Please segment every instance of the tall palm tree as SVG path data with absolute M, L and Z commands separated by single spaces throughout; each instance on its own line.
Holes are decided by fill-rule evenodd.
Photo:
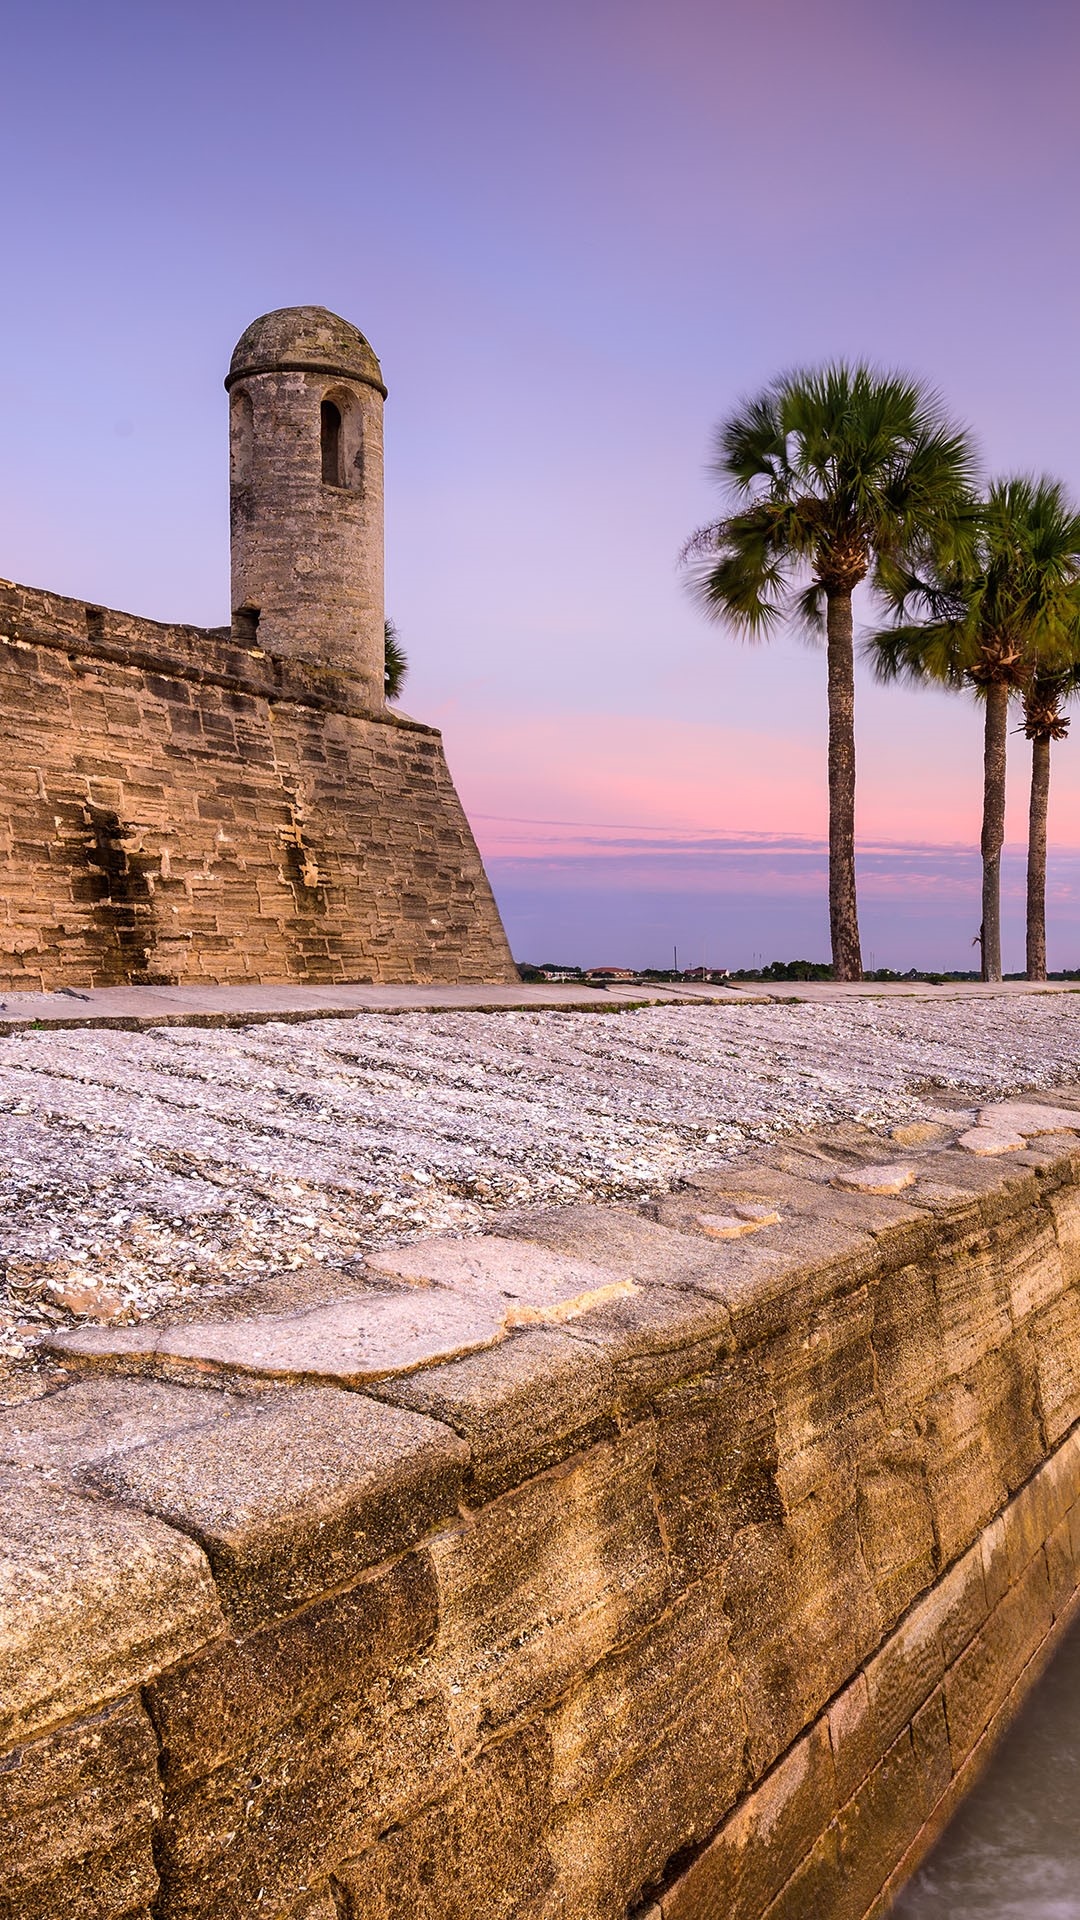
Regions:
M 1037 669 L 1024 689 L 1024 730 L 1032 746 L 1027 876 L 1026 971 L 1028 980 L 1046 980 L 1046 885 L 1047 825 L 1051 764 L 1051 743 L 1068 735 L 1069 719 L 1063 710 L 1069 698 L 1080 689 L 1080 658 L 1057 670 Z
M 969 509 L 974 459 L 966 433 L 947 421 L 935 396 L 911 378 L 838 361 L 819 369 L 785 374 L 735 411 L 717 430 L 712 471 L 726 494 L 724 517 L 698 530 L 684 548 L 696 597 L 707 614 L 755 637 L 766 637 L 786 615 L 827 639 L 830 922 L 834 974 L 840 980 L 859 980 L 862 970 L 856 894 L 853 591 L 865 578 L 874 583 L 882 566 L 906 569 L 928 554 L 951 557 Z
M 872 635 L 868 643 L 881 679 L 909 678 L 974 689 L 984 706 L 984 777 L 982 831 L 982 978 L 989 981 L 1001 980 L 1000 865 L 1005 819 L 1007 722 L 1010 697 L 1023 693 L 1039 670 L 1063 669 L 1074 651 L 1080 613 L 1080 519 L 1057 480 L 1021 476 L 994 482 L 979 510 L 974 539 L 952 564 L 939 564 L 920 576 L 891 568 L 883 577 L 898 624 Z

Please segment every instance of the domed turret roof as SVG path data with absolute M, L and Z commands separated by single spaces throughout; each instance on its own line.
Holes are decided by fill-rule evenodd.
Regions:
M 275 310 L 256 319 L 245 331 L 236 346 L 225 385 L 227 389 L 244 376 L 274 371 L 297 370 L 323 373 L 369 384 L 386 394 L 379 362 L 368 341 L 355 326 L 320 305 Z

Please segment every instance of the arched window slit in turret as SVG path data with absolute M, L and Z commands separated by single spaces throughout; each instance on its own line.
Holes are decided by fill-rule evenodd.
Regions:
M 322 479 L 324 484 L 342 486 L 341 465 L 341 437 L 342 417 L 339 408 L 331 401 L 322 401 L 320 410 L 321 426 Z

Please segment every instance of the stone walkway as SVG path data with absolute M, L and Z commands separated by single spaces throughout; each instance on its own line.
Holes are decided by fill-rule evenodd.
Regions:
M 272 1021 L 290 1023 L 371 1013 L 418 1013 L 544 1009 L 590 1011 L 703 997 L 712 1002 L 769 1001 L 769 994 L 750 994 L 719 988 L 669 990 L 661 987 L 615 985 L 610 988 L 523 984 L 519 986 L 311 986 L 289 985 L 215 986 L 125 986 L 33 993 L 8 992 L 0 1000 L 0 1035 L 26 1028 L 116 1028 L 127 1030 L 155 1026 L 248 1026 Z
M 970 982 L 934 984 L 903 981 L 891 983 L 790 982 L 776 984 L 771 990 L 751 981 L 730 986 L 617 982 L 608 987 L 566 984 L 391 986 L 210 985 L 114 987 L 7 993 L 0 999 L 0 1037 L 26 1028 L 115 1028 L 127 1030 L 153 1026 L 247 1026 L 269 1022 L 297 1022 L 372 1013 L 533 1010 L 594 1011 L 667 1004 L 749 1005 L 778 1003 L 845 1004 L 853 1000 L 978 1000 L 1080 992 L 1080 983 L 1010 981 L 992 985 Z

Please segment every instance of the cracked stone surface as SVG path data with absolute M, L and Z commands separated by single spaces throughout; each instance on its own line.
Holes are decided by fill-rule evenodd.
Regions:
M 914 1184 L 916 1177 L 915 1169 L 907 1164 L 891 1163 L 866 1167 L 837 1175 L 837 1184 L 875 1195 L 885 1195 L 898 1194 L 906 1188 Z
M 624 1013 L 371 1014 L 309 1025 L 267 1024 L 245 1029 L 21 1032 L 0 1041 L 0 1147 L 5 1203 L 0 1224 L 0 1355 L 30 1362 L 46 1330 L 97 1320 L 129 1325 L 179 1303 L 222 1298 L 230 1287 L 317 1264 L 346 1273 L 367 1251 L 430 1235 L 475 1234 L 510 1208 L 584 1200 L 640 1200 L 756 1144 L 835 1120 L 856 1119 L 882 1134 L 882 1161 L 895 1154 L 894 1129 L 939 1126 L 943 1101 L 960 1128 L 1012 1095 L 996 1133 L 1017 1132 L 1018 1095 L 1080 1077 L 1080 995 L 722 1007 L 655 1007 Z
M 567 1322 L 638 1292 L 634 1281 L 597 1265 L 542 1248 L 499 1239 L 425 1241 L 371 1260 L 373 1273 L 399 1283 L 397 1291 L 366 1286 L 350 1296 L 299 1312 L 219 1323 L 111 1329 L 87 1326 L 54 1336 L 61 1355 L 100 1361 L 111 1366 L 162 1367 L 176 1371 L 213 1369 L 281 1378 L 327 1378 L 352 1387 L 500 1344 L 514 1328 Z

